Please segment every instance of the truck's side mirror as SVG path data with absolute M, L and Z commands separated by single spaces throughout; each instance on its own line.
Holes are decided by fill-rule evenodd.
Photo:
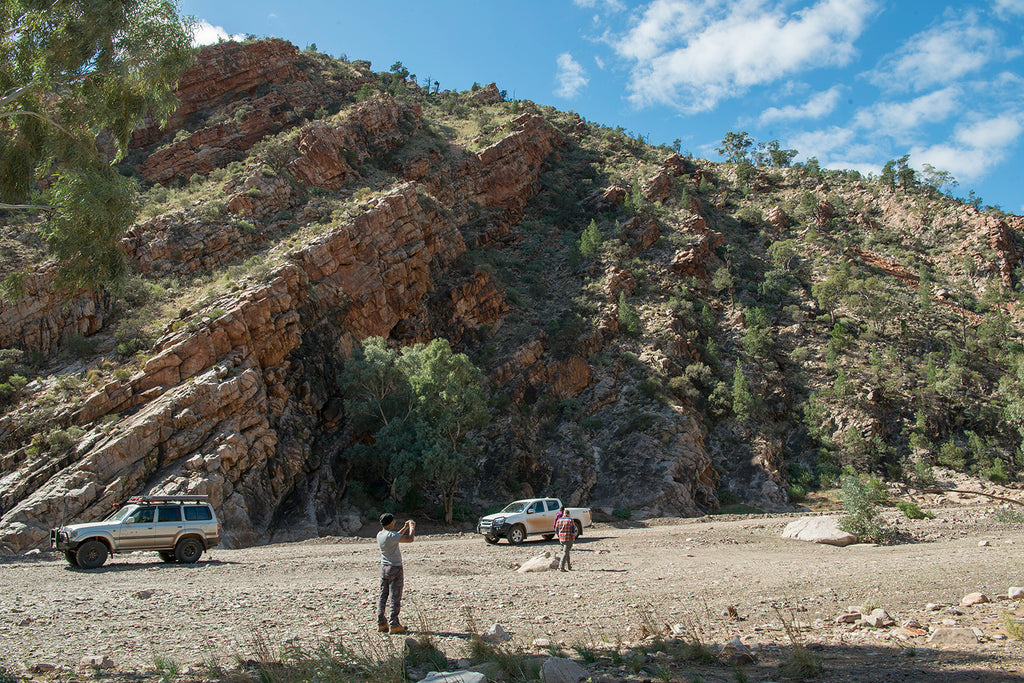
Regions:
M 132 517 L 129 517 L 123 521 L 125 525 L 130 525 L 135 523 L 135 519 Z

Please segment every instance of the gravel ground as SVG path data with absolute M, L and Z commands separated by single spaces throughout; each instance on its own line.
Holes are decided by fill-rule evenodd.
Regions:
M 623 526 L 600 524 L 588 530 L 573 550 L 574 572 L 516 573 L 517 566 L 545 551 L 557 552 L 557 543 L 531 539 L 522 546 L 490 545 L 471 533 L 431 533 L 420 523 L 416 543 L 402 546 L 407 570 L 403 620 L 414 632 L 433 632 L 433 640 L 451 660 L 467 655 L 469 630 L 480 633 L 496 621 L 513 637 L 507 646 L 528 649 L 540 638 L 580 659 L 580 648 L 604 642 L 633 652 L 651 632 L 682 625 L 708 645 L 723 645 L 735 636 L 754 649 L 759 661 L 744 668 L 748 681 L 782 680 L 777 666 L 791 651 L 792 631 L 825 666 L 820 680 L 867 681 L 1024 681 L 1024 644 L 1002 630 L 1006 614 L 1024 618 L 1024 603 L 1005 598 L 1010 586 L 1024 586 L 1024 526 L 996 522 L 989 507 L 974 504 L 934 508 L 936 519 L 900 523 L 914 541 L 891 546 L 857 545 L 839 548 L 780 538 L 781 529 L 795 516 L 714 517 L 660 520 Z M 82 657 L 108 657 L 113 666 L 104 676 L 155 677 L 158 662 L 175 662 L 194 681 L 214 663 L 226 666 L 292 645 L 307 649 L 329 640 L 369 652 L 399 640 L 375 633 L 374 608 L 380 557 L 372 538 L 325 539 L 236 550 L 213 549 L 197 565 L 163 565 L 153 552 L 117 555 L 98 571 L 71 569 L 60 556 L 48 553 L 0 559 L 0 663 L 23 678 L 70 680 L 83 674 Z M 911 619 L 926 632 L 941 628 L 978 628 L 981 642 L 942 648 L 900 626 Z M 877 629 L 835 622 L 853 606 L 885 608 L 896 625 Z M 679 665 L 668 680 L 736 681 L 736 672 L 728 666 Z M 602 659 L 594 665 L 596 674 L 637 681 L 654 678 L 648 669 Z M 992 602 L 959 608 L 963 596 L 979 590 Z

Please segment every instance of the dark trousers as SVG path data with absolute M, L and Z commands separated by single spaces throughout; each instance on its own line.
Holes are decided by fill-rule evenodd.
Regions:
M 403 566 L 394 566 L 382 567 L 380 585 L 380 590 L 377 608 L 377 620 L 379 626 L 386 626 L 395 627 L 400 625 L 399 617 L 404 581 Z M 385 609 L 390 598 L 390 610 L 385 620 Z
M 565 570 L 571 569 L 570 553 L 571 547 L 572 549 L 574 539 L 570 539 L 562 544 L 563 554 L 560 564 L 560 569 Z

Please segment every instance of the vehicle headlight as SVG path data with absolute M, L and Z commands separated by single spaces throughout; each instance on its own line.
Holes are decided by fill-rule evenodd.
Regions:
M 67 530 L 65 533 L 67 540 L 71 541 L 75 540 L 78 534 L 78 530 Z

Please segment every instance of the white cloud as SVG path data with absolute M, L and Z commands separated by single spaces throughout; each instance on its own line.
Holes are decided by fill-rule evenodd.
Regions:
M 1011 14 L 1024 15 L 1024 0 L 995 0 L 994 5 L 997 13 L 1001 15 L 1006 14 Z
M 219 26 L 214 26 L 205 20 L 199 20 L 192 26 L 192 44 L 195 46 L 201 46 L 226 41 L 239 41 L 244 39 L 244 34 L 230 34 L 223 28 Z
M 796 135 L 787 140 L 788 147 L 798 150 L 800 157 L 804 159 L 814 156 L 823 162 L 837 152 L 844 151 L 858 137 L 853 129 L 836 126 L 832 126 L 827 129 L 814 131 L 807 131 Z
M 947 21 L 935 27 L 912 36 L 899 50 L 870 75 L 871 81 L 878 86 L 898 89 L 908 86 L 918 90 L 954 81 L 970 73 L 978 71 L 991 62 L 1008 54 L 1003 48 L 997 31 L 992 28 L 978 25 L 977 15 L 969 14 L 966 18 Z
M 578 95 L 589 82 L 584 69 L 569 53 L 565 52 L 559 55 L 557 59 L 558 71 L 556 75 L 558 86 L 554 93 L 558 96 L 565 98 L 572 98 Z
M 900 137 L 913 133 L 921 126 L 928 123 L 936 123 L 947 119 L 961 109 L 960 90 L 955 87 L 949 87 L 919 97 L 906 102 L 880 102 L 857 112 L 854 121 L 857 126 L 870 132 L 895 137 Z
M 654 0 L 637 20 L 632 29 L 615 44 L 618 54 L 636 62 L 631 76 L 630 99 L 638 106 L 663 103 L 691 112 L 711 110 L 721 99 L 737 96 L 753 86 L 772 82 L 798 72 L 829 65 L 845 65 L 855 55 L 854 41 L 859 37 L 876 6 L 875 0 L 822 0 L 798 12 L 787 14 L 782 6 L 769 5 L 765 0 Z
M 604 70 L 606 65 L 603 59 L 599 56 L 595 55 L 594 60 L 596 65 L 600 70 Z
M 813 94 L 804 105 L 797 106 L 793 105 L 779 108 L 772 107 L 764 111 L 759 119 L 762 126 L 773 122 L 803 119 L 817 119 L 832 114 L 842 94 L 842 86 L 834 86 L 826 91 Z
M 617 12 L 625 9 L 625 5 L 619 0 L 573 0 L 575 5 L 582 8 L 591 8 L 603 6 L 609 11 Z

